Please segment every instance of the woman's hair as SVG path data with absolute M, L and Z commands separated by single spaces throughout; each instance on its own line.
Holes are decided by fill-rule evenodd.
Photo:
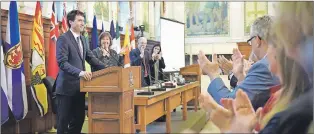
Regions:
M 290 102 L 301 95 L 309 84 L 308 77 L 303 68 L 296 62 L 290 58 L 286 56 L 284 49 L 282 47 L 280 48 L 275 48 L 277 49 L 276 60 L 280 69 L 279 69 L 281 76 L 280 76 L 282 80 L 281 87 L 282 92 L 281 93 L 279 98 L 274 104 L 274 105 L 269 113 L 267 113 L 263 119 L 261 124 L 263 128 L 268 122 L 275 114 L 284 110 L 285 110 Z
M 278 39 L 278 42 L 275 44 L 282 45 L 286 48 L 291 49 L 289 48 L 294 48 L 298 45 L 303 44 L 300 42 L 304 42 L 305 37 L 313 36 L 313 2 L 307 1 L 309 2 L 294 2 L 291 1 L 287 2 L 278 2 L 278 3 L 275 8 L 275 14 L 273 28 Z
M 99 37 L 98 41 L 99 39 L 98 44 L 99 48 L 101 45 L 101 39 L 106 38 L 104 37 L 109 37 L 110 42 L 109 45 L 109 49 L 112 45 L 112 38 L 109 32 L 102 32 L 99 36 Z
M 160 49 L 159 54 L 161 52 L 161 48 L 160 44 L 157 44 L 153 46 L 151 52 L 152 55 L 154 51 L 155 46 L 156 47 L 159 47 Z

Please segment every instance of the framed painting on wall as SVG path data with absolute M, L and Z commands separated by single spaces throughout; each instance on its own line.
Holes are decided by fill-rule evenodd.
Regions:
M 268 2 L 245 2 L 244 5 L 244 31 L 245 35 L 249 35 L 250 33 L 250 28 L 253 23 L 255 20 L 257 18 L 268 14 Z
M 186 36 L 190 37 L 197 36 L 229 36 L 229 3 L 227 2 L 185 2 L 185 10 L 186 32 Z

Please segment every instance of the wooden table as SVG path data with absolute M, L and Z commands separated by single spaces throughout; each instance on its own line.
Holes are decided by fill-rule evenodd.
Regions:
M 187 102 L 188 102 L 194 99 L 195 100 L 193 101 L 198 102 L 200 83 L 199 81 L 195 81 L 197 82 L 192 82 L 183 86 L 178 86 L 175 88 L 169 88 L 168 87 L 166 91 L 155 92 L 155 94 L 150 96 L 141 95 L 137 95 L 137 92 L 142 92 L 140 91 L 146 90 L 146 92 L 148 88 L 142 88 L 139 90 L 135 90 L 134 93 L 134 104 L 138 109 L 136 115 L 137 113 L 137 124 L 135 124 L 135 129 L 139 130 L 142 132 L 146 132 L 146 125 L 154 121 L 160 117 L 166 114 L 166 132 L 169 133 L 171 132 L 171 112 L 177 107 L 181 105 L 183 105 L 183 120 L 187 120 Z M 195 103 L 194 109 L 196 113 L 198 107 L 198 103 Z M 154 88 L 152 85 L 150 88 Z

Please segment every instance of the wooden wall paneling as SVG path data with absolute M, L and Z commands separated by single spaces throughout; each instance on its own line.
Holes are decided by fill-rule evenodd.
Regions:
M 251 46 L 246 42 L 237 42 L 238 48 L 242 54 L 243 55 L 245 55 L 245 59 L 247 59 L 247 61 L 249 57 L 251 52 Z

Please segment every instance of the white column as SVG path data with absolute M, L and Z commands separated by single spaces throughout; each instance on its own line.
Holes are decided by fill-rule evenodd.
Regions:
M 155 24 L 154 22 L 155 26 L 154 24 L 155 32 L 154 30 L 155 34 L 155 39 L 156 41 L 160 41 L 160 19 L 161 13 L 160 15 L 161 10 L 160 12 L 161 7 L 161 3 L 159 2 L 155 2 L 155 8 L 154 6 L 155 14 L 155 18 L 154 16 L 155 20 Z

